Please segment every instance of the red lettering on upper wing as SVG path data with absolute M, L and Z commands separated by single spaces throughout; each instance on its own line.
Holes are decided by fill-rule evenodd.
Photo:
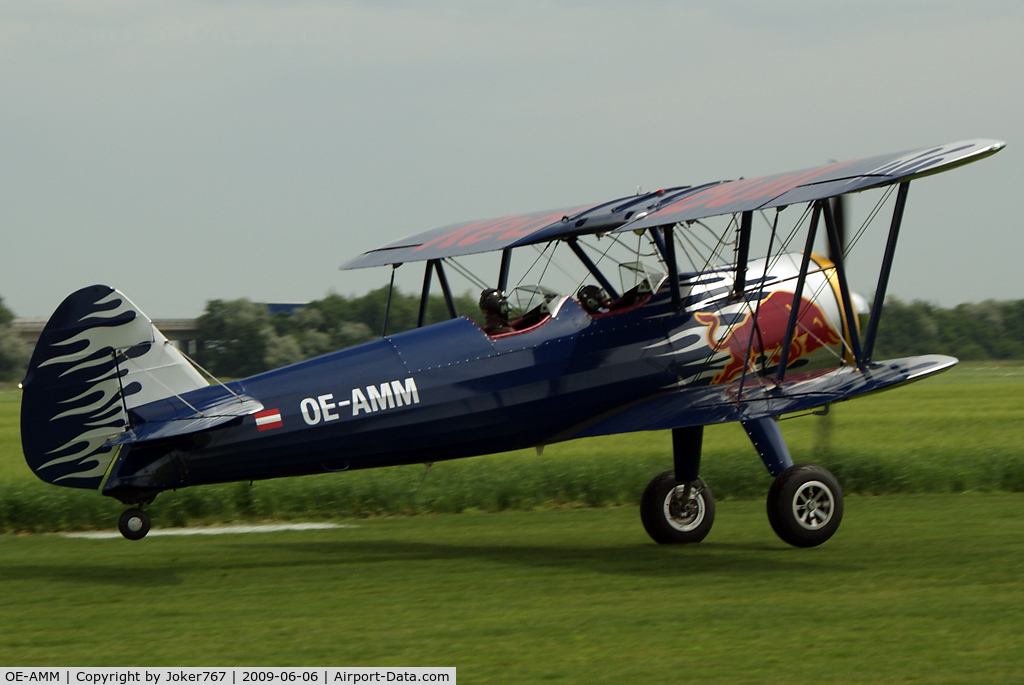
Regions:
M 475 222 L 442 235 L 413 248 L 412 251 L 416 252 L 431 247 L 436 247 L 445 248 L 450 247 L 459 239 L 468 233 L 480 227 L 481 222 Z
M 851 162 L 826 165 L 802 172 L 734 181 L 714 186 L 666 207 L 660 212 L 667 216 L 689 209 L 702 207 L 712 209 L 724 206 L 734 202 L 753 202 L 759 200 L 767 202 L 790 190 L 847 165 Z
M 459 246 L 467 246 L 491 238 L 500 233 L 497 238 L 502 241 L 523 237 L 560 219 L 564 215 L 560 212 L 539 217 L 534 217 L 527 215 L 518 215 L 490 222 L 479 230 L 459 241 Z
M 416 252 L 432 247 L 442 249 L 455 246 L 464 247 L 494 239 L 503 242 L 528 236 L 534 232 L 560 221 L 565 216 L 571 216 L 594 206 L 590 205 L 582 207 L 541 214 L 521 214 L 473 222 L 432 239 L 411 249 Z
M 431 247 L 443 249 L 457 245 L 464 247 L 494 238 L 496 233 L 499 240 L 503 241 L 525 236 L 538 229 L 550 224 L 564 216 L 565 212 L 557 212 L 538 217 L 531 215 L 514 215 L 500 218 L 477 221 L 458 228 L 415 247 L 412 251 L 418 251 Z

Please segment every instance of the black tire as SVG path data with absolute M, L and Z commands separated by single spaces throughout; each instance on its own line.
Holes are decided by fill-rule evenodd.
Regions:
M 666 471 L 653 479 L 645 489 L 640 506 L 641 518 L 645 529 L 652 539 L 659 544 L 677 544 L 696 543 L 702 541 L 710 531 L 714 521 L 715 507 L 711 490 L 699 479 L 693 481 L 688 503 L 681 502 L 685 486 L 676 481 L 674 471 Z
M 831 538 L 840 525 L 843 514 L 843 495 L 839 483 L 830 472 L 820 466 L 803 464 L 791 466 L 777 477 L 770 488 L 767 499 L 767 514 L 771 527 L 784 542 L 797 547 L 811 547 L 819 545 Z
M 145 537 L 148 533 L 150 529 L 150 518 L 142 509 L 136 508 L 132 508 L 125 511 L 120 515 L 118 523 L 118 528 L 120 532 L 126 539 L 133 540 L 139 540 Z

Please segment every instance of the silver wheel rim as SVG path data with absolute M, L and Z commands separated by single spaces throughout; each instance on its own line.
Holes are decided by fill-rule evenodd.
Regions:
M 806 482 L 798 488 L 792 500 L 792 509 L 795 520 L 803 528 L 810 531 L 816 531 L 828 524 L 832 517 L 835 509 L 835 502 L 833 494 L 830 488 L 819 480 Z
M 692 488 L 689 500 L 684 504 L 680 501 L 686 486 L 680 484 L 668 493 L 663 504 L 663 511 L 665 519 L 670 526 L 679 532 L 689 532 L 699 527 L 705 517 L 706 508 L 704 499 L 696 488 Z
M 143 522 L 141 518 L 137 516 L 133 516 L 128 519 L 127 524 L 127 528 L 132 532 L 139 532 L 143 526 Z

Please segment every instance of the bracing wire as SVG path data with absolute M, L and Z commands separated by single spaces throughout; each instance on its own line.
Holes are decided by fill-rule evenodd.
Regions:
M 875 205 L 856 233 L 854 239 L 849 242 L 844 250 L 842 255 L 844 260 L 865 232 L 867 227 L 872 223 L 894 190 L 895 186 L 890 185 Z M 812 295 L 812 299 L 817 299 L 821 293 L 831 282 L 827 276 L 824 281 L 817 287 Z M 841 343 L 843 350 L 853 357 L 852 347 L 845 337 L 841 336 Z M 823 348 L 827 350 L 843 364 L 847 364 L 845 357 L 836 353 L 830 348 L 822 344 Z M 799 320 L 797 322 L 808 334 L 813 335 Z M 815 272 L 826 272 L 836 267 L 831 267 L 824 269 L 819 269 Z M 851 327 L 856 326 L 856 322 L 852 321 L 846 323 Z M 818 342 L 823 343 L 818 337 L 814 336 Z
M 544 255 L 551 243 L 547 243 L 544 247 L 539 253 L 537 257 L 531 265 L 530 265 L 516 284 L 516 287 L 519 287 Z
M 610 244 L 594 263 L 595 268 L 597 268 L 608 253 L 618 242 L 613 234 Z M 590 276 L 588 272 L 576 285 L 574 292 L 578 292 L 584 282 L 586 282 Z M 580 240 L 578 244 L 584 248 L 589 248 L 593 251 L 597 252 L 597 248 L 587 244 Z
M 144 373 L 155 381 L 166 390 L 172 394 L 196 413 L 201 418 L 204 416 L 202 412 L 186 400 L 179 394 L 164 383 L 147 369 L 139 365 L 130 357 L 126 355 L 122 355 L 128 363 Z M 241 401 L 240 397 L 226 386 L 222 384 L 232 395 L 235 395 Z
M 576 276 L 571 273 L 558 262 L 553 261 L 554 251 L 556 250 L 552 250 L 550 257 L 549 255 L 548 265 L 552 265 L 564 275 L 571 280 L 569 281 L 575 280 Z M 562 241 L 557 241 L 555 246 L 557 250 L 557 243 Z M 534 248 L 537 249 L 535 245 L 534 244 Z M 541 277 L 543 279 L 543 272 Z
M 715 238 L 715 245 L 711 246 L 701 240 L 695 232 L 688 233 L 692 238 L 700 242 L 708 252 L 703 267 L 699 270 L 702 272 L 707 270 L 711 267 L 713 262 L 718 266 L 724 264 L 724 260 L 722 256 L 721 252 L 728 243 L 727 236 L 732 232 L 734 232 L 736 227 L 735 216 L 733 216 L 720 235 L 715 232 L 711 227 L 699 220 L 693 222 L 703 228 Z M 695 246 L 690 242 L 697 254 L 701 254 L 701 250 Z
M 458 262 L 452 257 L 447 257 L 442 259 L 443 262 L 453 267 L 455 271 L 474 284 L 482 289 L 489 289 L 491 286 L 471 272 L 468 268 Z
M 554 255 L 556 251 L 560 241 L 554 241 L 554 248 L 552 249 L 547 261 L 542 269 L 541 274 L 538 280 L 538 283 L 543 282 L 546 272 L 548 268 L 551 264 L 553 260 Z
M 883 195 L 876 204 L 858 230 L 853 239 L 849 242 L 844 250 L 843 255 L 844 259 L 848 255 L 865 232 L 867 228 L 874 220 L 896 188 L 896 185 L 889 185 Z
M 810 215 L 809 205 L 796 221 L 791 231 L 782 242 L 779 249 L 771 262 L 767 267 L 766 271 L 774 268 L 785 254 L 791 244 L 793 239 L 797 236 L 801 227 Z M 777 210 L 781 212 L 783 208 Z
M 698 273 L 699 271 L 691 255 L 689 250 L 687 250 L 679 234 L 683 233 L 687 227 L 681 224 L 676 224 L 676 228 L 680 229 L 677 231 L 673 231 L 674 239 L 681 252 L 689 262 L 694 273 Z
M 717 251 L 732 228 L 732 221 L 724 230 L 721 237 L 710 227 L 703 222 L 698 220 L 692 223 L 703 228 L 716 239 L 714 247 L 705 242 L 696 231 L 685 231 L 684 234 L 696 253 L 700 254 L 705 251 L 708 257 L 702 270 L 706 269 L 717 255 Z M 693 242 L 695 241 L 701 245 L 704 249 L 703 251 Z
M 201 365 L 194 359 L 181 350 L 177 350 L 184 358 L 226 390 L 240 400 L 243 400 L 238 394 L 233 391 L 229 387 Z

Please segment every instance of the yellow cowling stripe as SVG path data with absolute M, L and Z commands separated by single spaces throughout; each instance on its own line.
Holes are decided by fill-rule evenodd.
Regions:
M 838 306 L 843 327 L 842 336 L 846 343 L 843 350 L 844 361 L 851 365 L 857 364 L 850 351 L 852 348 L 849 324 L 843 304 L 841 292 L 834 263 L 827 258 L 816 253 L 812 253 L 811 258 L 822 270 L 833 290 Z M 854 325 L 859 336 L 860 332 L 859 317 L 855 317 Z

